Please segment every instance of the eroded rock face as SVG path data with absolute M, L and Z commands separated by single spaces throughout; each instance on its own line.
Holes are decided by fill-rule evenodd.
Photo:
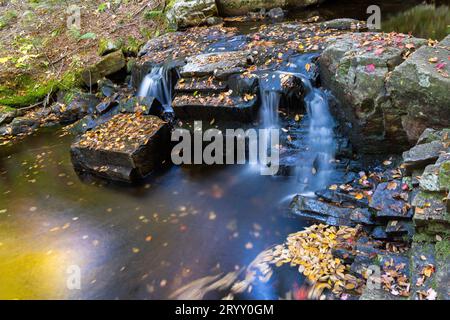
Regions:
M 244 15 L 252 11 L 256 11 L 262 9 L 270 9 L 274 8 L 279 7 L 285 8 L 290 7 L 302 8 L 321 3 L 324 0 L 218 0 L 217 3 L 219 11 L 221 15 L 230 16 Z
M 340 102 L 339 107 L 332 110 L 340 120 L 347 123 L 348 133 L 353 144 L 362 152 L 375 153 L 381 150 L 385 152 L 392 150 L 397 152 L 402 148 L 409 146 L 408 136 L 402 121 L 407 110 L 401 105 L 391 99 L 386 88 L 386 80 L 391 71 L 404 62 L 403 57 L 409 51 L 427 44 L 425 40 L 397 34 L 363 33 L 350 33 L 339 37 L 324 51 L 320 59 L 321 80 L 324 86 L 330 89 Z
M 207 23 L 208 18 L 212 17 L 217 16 L 218 13 L 215 0 L 176 0 L 173 6 L 168 11 L 166 14 L 168 20 L 177 25 L 178 27 L 183 28 L 194 26 L 197 26 L 202 24 Z

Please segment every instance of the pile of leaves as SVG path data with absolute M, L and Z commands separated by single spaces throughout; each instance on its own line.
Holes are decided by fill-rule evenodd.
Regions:
M 120 114 L 116 115 L 107 122 L 101 125 L 94 130 L 86 132 L 82 139 L 78 142 L 78 146 L 96 149 L 112 150 L 114 151 L 129 152 L 134 150 L 140 146 L 147 144 L 148 140 L 166 123 L 155 116 L 145 116 L 140 113 L 133 113 L 131 114 Z
M 216 94 L 203 94 L 196 92 L 192 95 L 187 94 L 185 95 L 177 95 L 174 100 L 173 105 L 191 105 L 214 106 L 214 107 L 225 106 L 232 107 L 239 104 L 251 101 L 255 98 L 256 95 L 246 94 L 242 97 L 231 96 L 233 91 L 229 91 Z
M 383 268 L 383 272 L 381 276 L 381 280 L 382 284 L 384 290 L 390 293 L 395 296 L 409 297 L 410 293 L 410 282 L 408 277 L 403 271 L 406 266 L 404 263 L 396 264 L 392 260 L 385 262 Z
M 273 252 L 274 259 L 270 262 L 278 266 L 288 263 L 292 266 L 298 266 L 298 269 L 315 288 L 328 289 L 337 295 L 341 294 L 345 291 L 354 291 L 361 292 L 363 281 L 350 274 L 350 266 L 345 264 L 343 260 L 334 257 L 332 254 L 332 248 L 343 246 L 347 243 L 354 242 L 359 232 L 359 228 L 354 228 L 343 226 L 337 227 L 320 224 L 309 227 L 302 231 L 289 235 L 285 244 L 276 246 Z

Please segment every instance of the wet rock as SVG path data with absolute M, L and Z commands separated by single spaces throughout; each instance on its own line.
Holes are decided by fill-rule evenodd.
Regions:
M 440 152 L 444 150 L 443 142 L 437 141 L 433 141 L 429 143 L 420 144 L 407 151 L 403 153 L 404 168 L 406 169 L 407 173 L 411 173 L 414 169 L 420 169 L 430 164 L 432 164 L 439 158 Z
M 196 92 L 203 93 L 218 93 L 228 91 L 228 83 L 225 81 L 221 81 L 211 77 L 204 77 L 200 78 L 183 78 L 179 79 L 175 87 L 175 93 L 192 93 Z
M 315 192 L 315 193 L 318 197 L 322 198 L 327 201 L 330 202 L 338 203 L 340 205 L 347 205 L 347 206 L 351 205 L 358 206 L 363 208 L 367 208 L 368 206 L 368 200 L 364 198 L 364 199 L 359 200 L 357 199 L 352 195 L 345 193 L 333 190 L 327 189 L 323 189 L 325 190 L 320 190 Z
M 175 0 L 173 6 L 166 12 L 166 16 L 169 21 L 180 28 L 184 28 L 193 26 L 197 26 L 203 24 L 207 22 L 207 18 L 218 15 L 218 13 L 215 0 Z
M 381 226 L 378 226 L 374 228 L 371 234 L 370 234 L 373 239 L 379 240 L 383 240 L 385 241 L 390 239 L 389 235 L 386 232 L 385 227 Z
M 103 79 L 98 82 L 98 88 L 101 93 L 106 97 L 110 97 L 111 96 L 117 91 L 117 87 L 116 86 L 111 80 L 107 79 Z
M 109 76 L 123 69 L 126 65 L 126 61 L 124 56 L 121 51 L 116 51 L 105 56 L 96 64 L 84 70 L 81 75 L 83 81 L 86 85 L 90 87 L 97 84 L 97 81 L 101 80 L 104 77 Z
M 250 55 L 250 51 L 234 51 L 230 52 L 210 53 L 186 58 L 186 65 L 181 68 L 180 73 L 183 78 L 194 77 L 201 77 L 210 75 L 219 72 L 247 66 L 247 59 Z
M 376 213 L 377 218 L 381 219 L 390 218 L 404 219 L 408 219 L 412 217 L 412 212 L 409 207 L 409 206 L 401 197 L 402 192 L 400 179 L 395 181 L 380 183 L 377 187 L 373 195 L 372 199 L 370 203 L 370 207 L 378 211 Z
M 357 20 L 353 19 L 345 18 L 340 18 L 342 19 L 337 19 L 326 21 L 320 24 L 321 29 L 327 29 L 346 30 L 358 30 L 363 28 L 363 26 L 361 22 Z
M 5 113 L 0 113 L 0 126 L 3 125 L 8 124 L 14 119 L 15 115 L 15 113 L 13 112 L 3 112 Z
M 94 112 L 96 107 L 100 101 L 95 95 L 91 94 L 84 93 L 80 93 L 74 95 L 69 98 L 65 98 L 70 100 L 67 103 L 67 104 L 59 102 L 51 106 L 51 112 L 56 115 L 60 122 L 64 124 L 70 123 L 82 118 L 86 115 Z
M 79 173 L 88 172 L 108 179 L 131 182 L 144 177 L 161 165 L 170 153 L 170 131 L 167 123 L 154 116 L 137 116 L 133 114 L 118 114 L 109 121 L 98 126 L 96 130 L 87 132 L 76 141 L 71 147 L 71 156 L 74 167 Z M 131 123 L 136 129 L 138 120 L 140 124 L 138 129 L 131 130 Z M 131 131 L 123 133 L 124 127 L 128 127 Z
M 369 209 L 365 208 L 356 208 L 351 212 L 350 219 L 351 220 L 357 224 L 372 225 L 376 224 L 377 223 L 373 217 L 374 215 Z
M 177 95 L 173 101 L 173 108 L 175 113 L 178 118 L 183 119 L 204 120 L 206 121 L 217 120 L 248 122 L 252 121 L 257 117 L 258 101 L 257 95 L 246 101 L 240 97 L 234 96 L 222 98 L 223 93 L 219 94 L 215 94 L 203 95 L 199 94 L 194 97 L 190 95 Z
M 267 14 L 267 16 L 271 19 L 276 20 L 280 20 L 284 18 L 284 10 L 278 7 L 276 8 L 270 9 Z
M 120 112 L 125 113 L 133 113 L 138 112 L 142 113 L 146 115 L 158 115 L 158 116 L 162 114 L 164 110 L 159 101 L 154 97 L 133 97 L 129 98 L 125 98 L 120 101 L 118 108 Z
M 414 233 L 414 227 L 411 221 L 396 220 L 392 220 L 388 222 L 388 223 L 385 230 L 386 234 L 390 237 L 409 236 L 409 239 L 411 239 Z
M 115 99 L 109 99 L 107 100 L 102 102 L 96 106 L 96 112 L 99 114 L 103 114 L 107 112 L 119 104 Z
M 414 53 L 403 63 L 394 70 L 388 79 L 385 87 L 392 98 L 394 108 L 401 108 L 407 113 L 402 118 L 403 127 L 410 141 L 415 142 L 426 128 L 433 128 L 437 129 L 447 127 L 450 122 L 450 97 L 448 93 L 450 86 L 450 79 L 448 75 L 450 72 L 450 65 L 447 60 L 450 53 L 449 48 L 423 46 Z M 436 59 L 436 63 L 431 63 L 429 59 Z
M 339 207 L 326 203 L 314 198 L 311 198 L 300 195 L 296 195 L 290 205 L 291 212 L 296 215 L 309 219 L 320 222 L 326 223 L 332 225 L 342 225 L 353 226 L 356 224 L 350 220 L 352 209 Z
M 330 89 L 339 102 L 338 107 L 331 110 L 341 122 L 350 124 L 343 127 L 355 148 L 362 152 L 369 153 L 386 152 L 390 151 L 397 152 L 402 149 L 406 149 L 410 144 L 405 130 L 402 124 L 402 117 L 405 112 L 405 108 L 393 103 L 386 91 L 386 79 L 391 71 L 403 63 L 403 55 L 408 51 L 407 47 L 419 47 L 426 44 L 426 40 L 413 38 L 405 35 L 390 35 L 374 33 L 350 33 L 338 37 L 330 42 L 320 58 L 320 70 L 322 83 L 326 88 Z M 378 45 L 382 49 L 376 49 Z
M 447 205 L 445 201 L 445 194 L 441 193 L 420 191 L 415 197 L 412 202 L 412 204 L 415 208 L 413 219 L 417 230 L 424 233 L 432 235 L 441 234 L 450 234 L 450 216 L 447 210 Z
M 7 130 L 7 133 L 11 135 L 17 135 L 27 133 L 36 128 L 39 124 L 38 120 L 25 117 L 15 117 L 10 124 L 6 126 Z

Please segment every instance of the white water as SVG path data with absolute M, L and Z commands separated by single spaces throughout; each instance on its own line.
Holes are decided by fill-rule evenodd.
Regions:
M 277 88 L 273 79 L 279 78 L 279 74 L 274 72 L 269 74 L 265 77 L 260 79 L 261 112 L 260 116 L 263 128 L 279 128 L 279 119 L 278 114 L 279 106 L 281 95 Z
M 170 71 L 163 66 L 159 66 L 152 68 L 150 73 L 145 76 L 140 85 L 137 95 L 139 97 L 154 97 L 159 101 L 166 111 L 172 111 L 172 92 Z
M 312 64 L 313 55 L 305 55 L 293 58 L 288 65 L 286 71 L 292 73 L 301 78 L 306 93 L 304 100 L 306 106 L 307 116 L 304 121 L 308 121 L 308 133 L 304 140 L 305 150 L 299 156 L 299 161 L 297 167 L 297 177 L 299 184 L 299 192 L 307 196 L 314 196 L 314 192 L 327 187 L 334 170 L 334 158 L 336 149 L 336 145 L 334 137 L 334 121 L 330 113 L 327 93 L 321 89 L 314 87 L 311 81 L 309 73 L 305 67 L 308 64 Z
M 309 79 L 302 77 L 307 93 L 304 99 L 306 105 L 309 121 L 308 135 L 305 138 L 306 149 L 305 153 L 301 156 L 301 160 L 297 168 L 298 178 L 300 185 L 300 193 L 309 194 L 321 189 L 326 188 L 334 169 L 334 158 L 336 146 L 333 129 L 334 122 L 329 110 L 328 98 L 326 93 L 323 90 L 313 87 Z

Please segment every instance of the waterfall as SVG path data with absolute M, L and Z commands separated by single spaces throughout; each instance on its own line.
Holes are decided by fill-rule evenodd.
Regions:
M 281 95 L 279 91 L 279 75 L 275 72 L 267 74 L 264 77 L 260 78 L 260 86 L 261 108 L 261 112 L 260 117 L 262 121 L 263 128 L 278 128 L 278 112 Z
M 166 67 L 162 66 L 156 66 L 151 69 L 150 73 L 145 76 L 140 85 L 137 95 L 139 97 L 153 97 L 157 99 L 161 104 L 166 112 L 172 112 L 172 85 L 171 72 Z
M 314 54 L 308 54 L 296 57 L 289 62 L 287 70 L 294 73 L 301 78 L 306 94 L 304 98 L 307 114 L 303 121 L 305 121 L 308 128 L 308 133 L 304 138 L 304 150 L 299 157 L 299 161 L 297 167 L 297 176 L 300 188 L 299 192 L 308 195 L 314 195 L 314 192 L 327 187 L 334 170 L 334 159 L 336 148 L 336 144 L 334 134 L 334 122 L 329 109 L 329 99 L 328 95 L 324 90 L 314 87 L 312 81 L 312 60 L 317 56 Z
M 334 122 L 329 111 L 328 99 L 327 95 L 323 90 L 312 87 L 311 83 L 308 79 L 304 78 L 303 79 L 308 92 L 305 98 L 309 124 L 308 129 L 308 134 L 305 139 L 306 151 L 302 156 L 302 160 L 298 167 L 298 177 L 302 193 L 310 193 L 327 187 L 328 182 L 334 169 L 334 155 L 336 146 L 333 133 Z

